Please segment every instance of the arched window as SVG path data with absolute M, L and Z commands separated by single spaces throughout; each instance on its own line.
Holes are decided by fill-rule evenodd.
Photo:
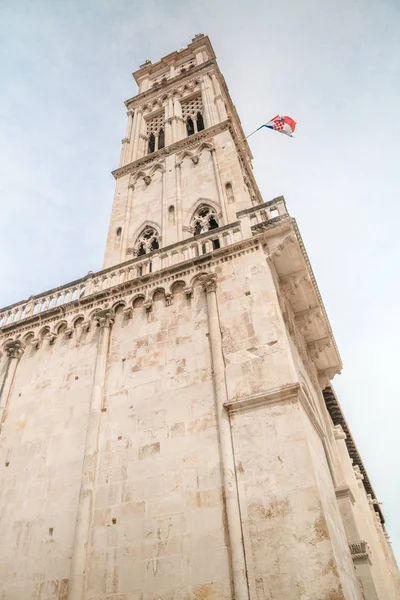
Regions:
M 160 129 L 159 131 L 158 138 L 158 149 L 164 148 L 165 142 L 164 129 Z
M 152 153 L 165 147 L 165 140 L 164 117 L 164 112 L 160 112 L 146 120 L 146 130 L 148 138 L 148 153 Z M 153 109 L 157 109 L 157 104 L 153 105 Z
M 203 106 L 201 94 L 195 96 L 181 102 L 182 112 L 183 119 L 185 120 L 187 129 L 187 135 L 189 136 L 194 134 L 205 129 L 205 126 L 203 116 Z
M 139 236 L 135 245 L 134 254 L 137 256 L 141 256 L 149 253 L 159 248 L 158 234 L 156 230 L 152 227 L 146 227 Z
M 175 223 L 175 210 L 174 206 L 171 205 L 168 209 L 168 220 L 169 224 L 174 225 Z
M 153 153 L 155 150 L 155 137 L 153 133 L 151 133 L 149 137 L 148 146 L 148 153 Z
M 119 246 L 121 241 L 122 229 L 123 228 L 119 227 L 116 229 L 115 244 L 117 246 Z
M 187 132 L 188 136 L 193 135 L 195 132 L 194 128 L 194 124 L 191 118 L 188 118 L 187 123 L 186 121 Z
M 234 202 L 234 197 L 232 185 L 229 181 L 225 186 L 226 194 L 228 202 Z
M 202 114 L 199 112 L 198 111 L 196 119 L 197 127 L 197 131 L 201 131 L 204 130 L 204 122 Z
M 215 210 L 211 207 L 207 205 L 202 205 L 196 212 L 193 218 L 192 223 L 192 230 L 194 235 L 199 235 L 208 231 L 219 227 L 217 214 Z

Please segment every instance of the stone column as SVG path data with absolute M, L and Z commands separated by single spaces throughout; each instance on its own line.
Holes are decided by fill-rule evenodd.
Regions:
M 179 99 L 176 96 L 173 100 L 173 113 L 174 111 L 173 120 L 174 118 L 173 127 L 173 140 L 174 142 L 178 141 L 186 136 L 183 130 L 184 126 L 183 121 L 182 111 L 182 107 Z
M 120 160 L 120 167 L 130 162 L 130 152 L 131 136 L 133 123 L 133 119 L 134 111 L 130 109 L 127 113 L 128 118 L 126 130 L 126 134 L 122 141 L 122 146 Z
M 213 85 L 214 93 L 214 101 L 218 112 L 219 120 L 223 121 L 227 119 L 227 114 L 225 105 L 224 101 L 222 97 L 221 88 L 215 73 L 212 73 L 211 76 Z
M 23 353 L 25 348 L 24 344 L 20 340 L 12 341 L 7 343 L 5 349 L 8 359 L 5 374 L 0 389 L 0 435 L 6 415 L 11 391 L 16 370 L 19 360 Z
M 176 180 L 175 178 L 176 194 L 176 241 L 181 241 L 183 228 L 182 217 L 183 213 L 182 209 L 181 188 L 181 163 L 175 164 L 175 172 Z
M 204 119 L 206 128 L 210 127 L 216 124 L 217 120 L 215 107 L 213 97 L 213 93 L 211 88 L 209 76 L 206 74 L 201 77 L 201 85 L 202 99 L 204 110 Z
M 173 127 L 173 103 L 172 96 L 173 95 L 169 94 L 167 100 L 165 107 L 165 146 L 168 146 L 174 142 Z
M 227 401 L 227 392 L 225 376 L 225 367 L 222 349 L 222 342 L 216 293 L 216 274 L 206 276 L 202 283 L 203 288 L 206 294 L 209 335 L 211 349 L 212 367 L 217 416 L 224 489 L 226 502 L 226 509 L 229 537 L 231 566 L 233 579 L 235 600 L 248 600 L 249 597 L 242 529 L 233 449 L 229 414 L 223 404 Z
M 132 199 L 134 188 L 134 186 L 131 182 L 128 186 L 126 201 L 125 214 L 124 223 L 120 245 L 120 262 L 126 262 L 127 258 L 126 252 L 129 241 L 129 233 L 130 225 L 132 218 L 133 199 Z
M 104 387 L 111 328 L 114 318 L 114 312 L 108 309 L 98 313 L 95 317 L 99 327 L 99 334 L 95 367 L 88 418 L 80 493 L 77 512 L 77 517 L 74 536 L 70 577 L 67 600 L 83 600 L 85 591 L 87 547 L 89 538 L 93 506 L 93 496 L 98 467 L 98 446 L 102 408 L 104 408 Z
M 226 197 L 223 190 L 216 155 L 214 147 L 211 151 L 216 187 L 223 218 L 224 220 L 224 225 L 228 225 L 228 218 L 226 208 Z
M 135 161 L 139 156 L 139 144 L 141 132 L 144 120 L 143 118 L 142 109 L 139 108 L 136 112 L 137 116 L 135 126 L 133 130 L 133 145 L 132 152 L 131 161 Z

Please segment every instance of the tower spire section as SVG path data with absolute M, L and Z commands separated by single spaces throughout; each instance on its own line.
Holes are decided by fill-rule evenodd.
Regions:
M 158 247 L 150 248 L 148 253 L 192 237 L 196 211 L 206 208 L 215 212 L 215 224 L 222 226 L 236 221 L 236 212 L 250 207 L 262 201 L 251 171 L 251 154 L 238 117 L 223 77 L 216 62 L 215 54 L 208 37 L 198 33 L 186 48 L 168 55 L 155 64 L 147 60 L 133 75 L 138 87 L 138 95 L 126 101 L 128 119 L 125 136 L 122 142 L 120 166 L 112 173 L 117 181 L 104 260 L 105 268 L 127 261 L 140 252 L 140 237 L 145 229 L 152 230 Z M 227 173 L 225 168 L 228 162 L 230 167 Z

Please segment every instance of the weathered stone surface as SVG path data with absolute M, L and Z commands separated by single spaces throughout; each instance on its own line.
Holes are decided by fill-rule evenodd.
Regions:
M 122 149 L 103 271 L 0 311 L 0 600 L 317 600 L 399 600 L 398 570 L 377 511 L 375 498 L 368 498 L 359 472 L 354 472 L 344 439 L 328 413 L 321 390 L 341 368 L 340 358 L 297 226 L 288 215 L 283 197 L 263 204 L 251 171 L 251 155 L 207 37 L 199 35 L 188 48 L 155 65 L 147 62 L 135 73 L 140 95 L 128 101 L 128 126 Z M 195 119 L 197 132 L 187 135 L 188 118 Z M 153 133 L 155 153 L 146 153 Z M 160 128 L 164 128 L 165 148 L 160 143 Z

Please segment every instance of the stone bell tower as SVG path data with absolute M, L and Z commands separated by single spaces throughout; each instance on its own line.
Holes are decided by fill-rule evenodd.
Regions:
M 126 135 L 123 140 L 119 168 L 112 173 L 117 181 L 105 255 L 104 268 L 109 267 L 141 254 L 191 238 L 194 234 L 235 222 L 237 211 L 248 208 L 261 201 L 251 170 L 251 154 L 223 77 L 215 61 L 214 51 L 207 37 L 198 34 L 187 48 L 171 54 L 154 64 L 148 61 L 133 75 L 139 87 L 139 95 L 126 101 L 128 121 Z
M 0 600 L 400 600 L 399 574 L 385 527 L 384 516 L 330 381 L 342 369 L 338 350 L 296 221 L 289 214 L 283 197 L 263 202 L 251 169 L 251 154 L 208 38 L 198 34 L 188 46 L 154 64 L 148 61 L 133 75 L 140 88 L 137 96 L 127 101 L 128 123 L 119 166 L 113 173 L 116 184 L 103 270 L 0 309 Z

